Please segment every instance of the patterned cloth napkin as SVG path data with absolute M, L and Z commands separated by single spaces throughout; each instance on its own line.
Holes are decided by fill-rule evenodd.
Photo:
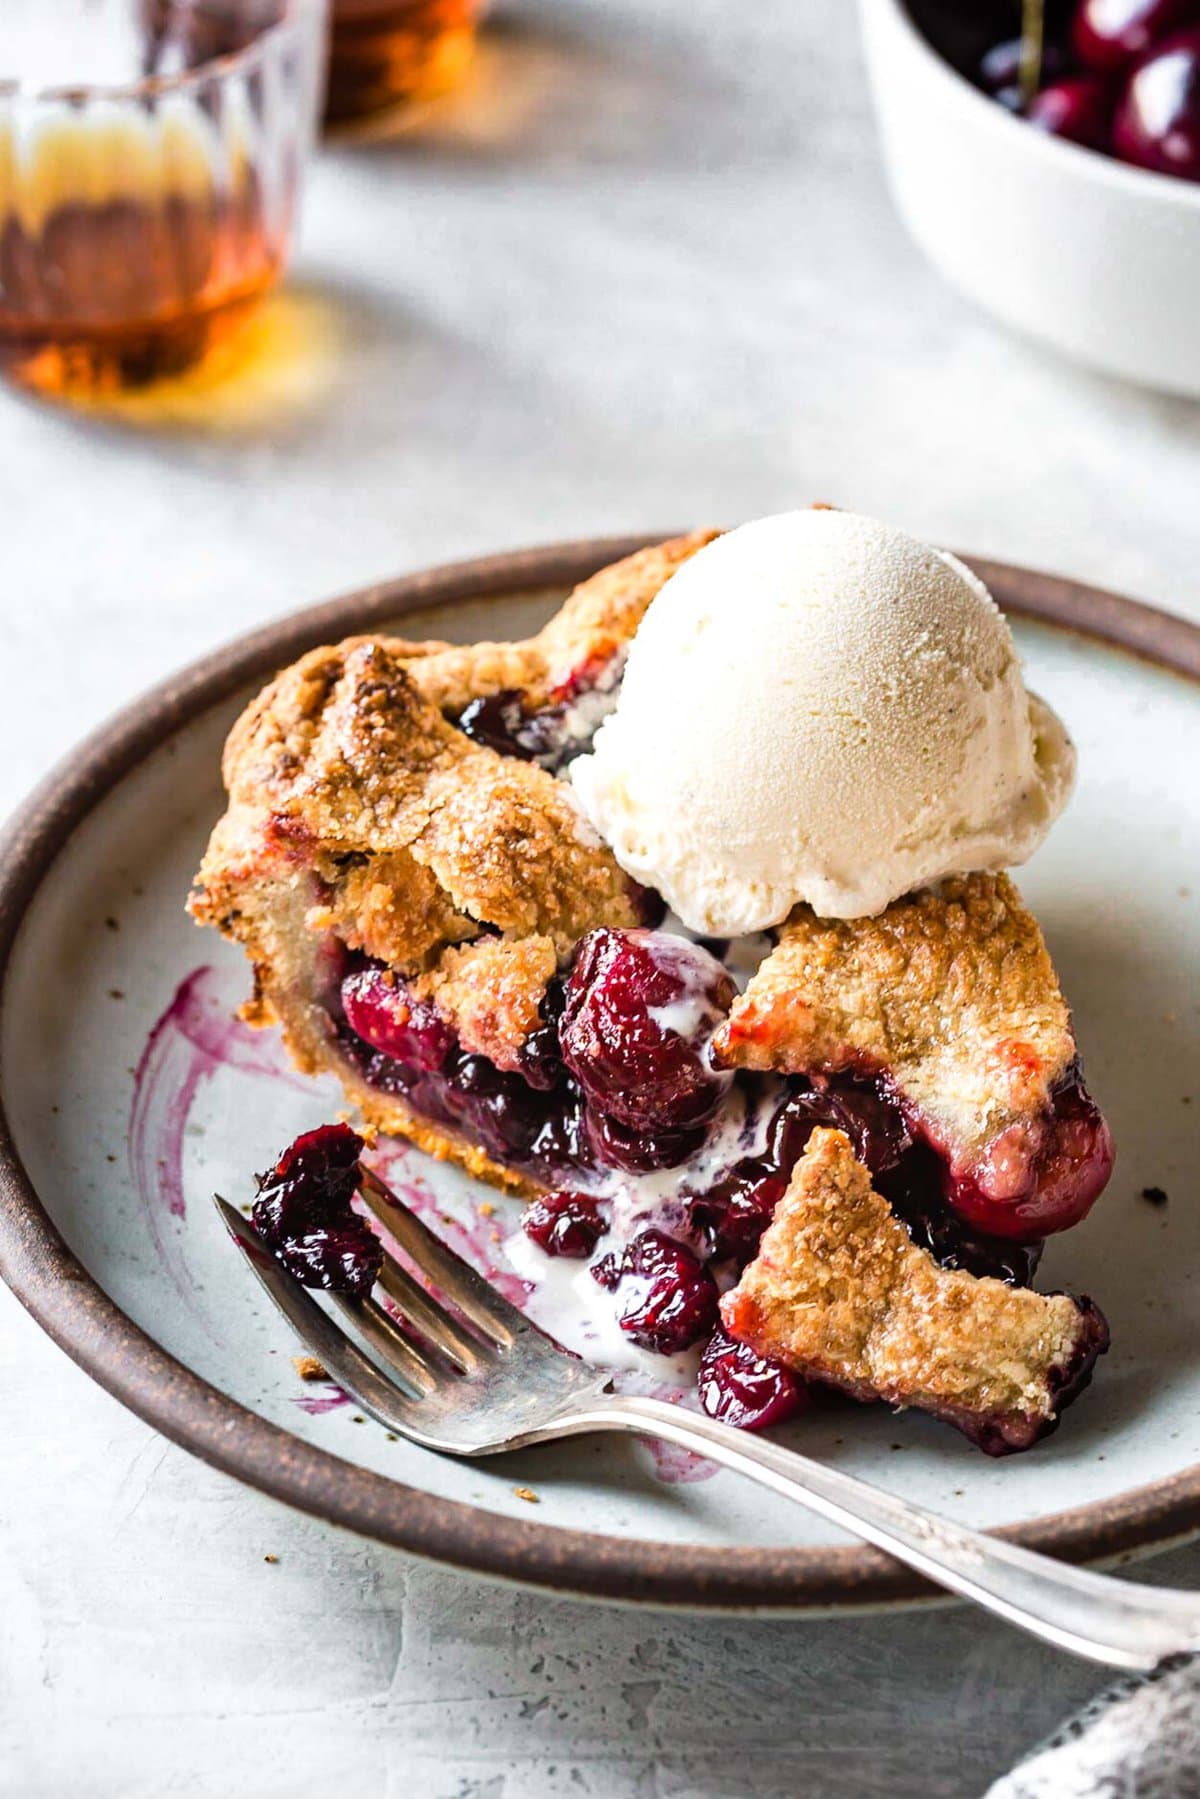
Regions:
M 985 1799 L 1200 1799 L 1200 1657 L 1172 1657 L 1149 1676 L 1124 1678 L 1093 1700 L 1025 1761 L 990 1787 Z

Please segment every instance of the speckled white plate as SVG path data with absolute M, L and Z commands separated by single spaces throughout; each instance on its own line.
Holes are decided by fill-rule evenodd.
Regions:
M 293 1075 L 273 1038 L 232 1022 L 248 981 L 241 955 L 184 916 L 183 899 L 221 800 L 217 760 L 227 726 L 263 675 L 313 642 L 404 617 L 404 633 L 463 639 L 526 634 L 569 585 L 631 544 L 572 545 L 435 572 L 343 600 L 244 640 L 150 695 L 78 751 L 21 813 L 0 868 L 0 1185 L 0 1270 L 51 1333 L 103 1383 L 177 1441 L 291 1502 L 421 1553 L 558 1588 L 652 1602 L 781 1609 L 890 1601 L 924 1590 L 914 1576 L 759 1490 L 686 1457 L 604 1437 L 485 1463 L 457 1463 L 390 1439 L 331 1388 L 303 1384 L 292 1365 L 296 1345 L 229 1244 L 210 1201 L 214 1189 L 237 1201 L 286 1140 L 339 1110 L 339 1092 Z M 1016 622 L 1031 681 L 1063 714 L 1079 746 L 1082 776 L 1073 807 L 1020 882 L 1043 924 L 1074 1010 L 1090 1083 L 1111 1120 L 1119 1149 L 1115 1179 L 1089 1221 L 1047 1249 L 1041 1281 L 1090 1291 L 1110 1317 L 1114 1346 L 1060 1432 L 1026 1456 L 990 1462 L 953 1431 L 922 1417 L 831 1402 L 791 1427 L 804 1448 L 947 1513 L 1077 1557 L 1114 1557 L 1191 1532 L 1200 1520 L 1200 1358 L 1195 1353 L 1200 1217 L 1194 1202 L 1200 1087 L 1200 630 L 1112 597 L 995 565 L 978 565 L 1008 609 L 1061 622 Z M 518 1208 L 454 1172 L 399 1151 L 389 1169 L 469 1252 L 498 1260 Z M 1150 1186 L 1169 1193 L 1165 1208 L 1139 1197 Z M 1122 641 L 1179 672 L 1111 646 Z

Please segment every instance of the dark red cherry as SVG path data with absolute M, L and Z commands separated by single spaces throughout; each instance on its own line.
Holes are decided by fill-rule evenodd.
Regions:
M 415 997 L 406 980 L 383 967 L 370 967 L 348 975 L 341 985 L 342 1004 L 349 1027 L 371 1047 L 409 1067 L 428 1072 L 438 1072 L 443 1069 L 456 1041 L 455 1032 L 430 1001 Z
M 608 1228 L 595 1201 L 583 1195 L 567 1191 L 556 1191 L 541 1196 L 528 1206 L 521 1219 L 522 1230 L 550 1256 L 580 1259 L 588 1257 Z
M 591 1107 L 633 1133 L 679 1132 L 706 1123 L 717 1109 L 733 1077 L 712 1067 L 706 1050 L 713 1031 L 730 1007 L 736 992 L 728 972 L 706 950 L 679 937 L 655 931 L 600 928 L 584 937 L 568 980 L 560 1036 L 563 1059 L 579 1083 Z
M 660 1354 L 677 1354 L 709 1336 L 717 1321 L 718 1292 L 713 1278 L 690 1250 L 661 1231 L 649 1229 L 631 1239 L 618 1263 L 607 1257 L 591 1271 L 601 1284 L 611 1288 L 615 1284 L 618 1297 L 618 1323 L 637 1345 Z
M 363 1139 L 344 1124 L 322 1126 L 299 1136 L 280 1156 L 272 1169 L 258 1178 L 258 1194 L 252 1209 L 252 1223 L 270 1246 L 277 1249 L 287 1238 L 298 1236 L 334 1220 L 350 1220 L 350 1201 L 359 1183 L 359 1157 L 364 1146 Z
M 1090 149 L 1106 151 L 1111 148 L 1113 101 L 1111 90 L 1104 82 L 1091 76 L 1064 78 L 1033 95 L 1025 114 L 1026 119 L 1039 129 Z
M 273 1178 L 303 1177 L 328 1183 L 340 1175 L 357 1174 L 358 1162 L 365 1145 L 363 1139 L 345 1123 L 323 1125 L 301 1134 L 282 1152 L 271 1174 L 262 1178 L 261 1185 Z
M 1120 75 L 1129 69 L 1134 62 L 1178 27 L 1200 21 L 1200 4 L 1195 0 L 1079 0 L 1071 25 L 1071 44 L 1076 56 L 1086 68 L 1104 76 Z
M 527 721 L 522 696 L 519 690 L 503 690 L 491 695 L 481 696 L 471 700 L 454 722 L 459 730 L 473 740 L 501 754 L 531 760 L 531 752 L 520 738 Z
M 760 1239 L 788 1185 L 789 1175 L 769 1162 L 758 1159 L 747 1159 L 737 1165 L 729 1176 L 702 1194 L 686 1199 L 688 1215 L 712 1257 L 718 1260 L 733 1258 L 743 1264 L 752 1259 L 757 1252 Z
M 747 1345 L 732 1339 L 719 1324 L 702 1353 L 698 1382 L 700 1402 L 706 1414 L 742 1429 L 755 1430 L 783 1422 L 808 1405 L 808 1391 L 793 1373 L 774 1360 L 758 1355 Z
M 356 1218 L 347 1223 L 333 1228 L 323 1228 L 297 1238 L 289 1238 L 277 1251 L 279 1261 L 304 1284 L 361 1297 L 370 1292 L 382 1265 L 382 1247 L 369 1229 Z
M 706 1131 L 703 1125 L 681 1130 L 664 1129 L 653 1131 L 628 1126 L 589 1105 L 585 1112 L 586 1134 L 593 1153 L 600 1162 L 632 1172 L 652 1172 L 682 1164 L 698 1153 L 705 1143 Z
M 546 1118 L 546 1099 L 516 1074 L 500 1070 L 484 1056 L 470 1055 L 459 1058 L 441 1090 L 441 1103 L 452 1118 L 461 1120 L 489 1153 L 501 1160 L 509 1158 L 521 1161 L 529 1158 Z
M 1084 1217 L 1109 1180 L 1116 1154 L 1107 1124 L 1086 1089 L 1077 1067 L 1073 1067 L 1054 1095 L 1053 1110 L 1034 1153 L 1030 1156 L 1022 1143 L 1007 1147 L 1003 1137 L 993 1146 L 983 1178 L 957 1177 L 948 1169 L 947 1199 L 952 1207 L 978 1231 L 1024 1244 L 1071 1227 Z
M 1158 44 L 1134 67 L 1118 104 L 1113 125 L 1113 143 L 1117 155 L 1125 161 L 1147 169 L 1200 182 L 1200 23 L 1180 31 Z
M 779 1167 L 790 1171 L 806 1147 L 809 1135 L 818 1124 L 847 1132 L 858 1155 L 876 1175 L 896 1165 L 912 1142 L 899 1107 L 872 1080 L 843 1075 L 796 1087 L 776 1113 L 768 1133 L 768 1154 Z

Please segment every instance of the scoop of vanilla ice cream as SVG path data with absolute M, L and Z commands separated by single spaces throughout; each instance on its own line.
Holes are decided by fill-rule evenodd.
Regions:
M 1032 855 L 1070 795 L 1076 765 L 1073 746 L 1051 708 L 1026 691 L 1010 628 L 982 582 L 953 557 L 871 518 L 815 508 L 774 516 L 732 530 L 688 560 L 655 597 L 632 643 L 616 708 L 570 773 L 582 806 L 627 873 L 658 890 L 689 929 L 717 936 L 739 935 L 776 925 L 802 900 L 827 917 L 871 916 L 908 891 L 950 874 L 1011 867 Z

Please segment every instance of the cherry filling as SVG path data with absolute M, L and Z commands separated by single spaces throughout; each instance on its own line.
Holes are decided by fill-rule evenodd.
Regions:
M 250 1214 L 256 1230 L 281 1261 L 303 1284 L 362 1296 L 372 1288 L 382 1263 L 380 1244 L 350 1206 L 360 1180 L 359 1158 L 364 1146 L 362 1139 L 345 1125 L 325 1125 L 298 1137 L 282 1154 L 272 1169 L 258 1178 L 258 1196 Z
M 757 1354 L 747 1345 L 732 1338 L 718 1324 L 702 1353 L 697 1387 L 702 1407 L 710 1416 L 743 1429 L 755 1430 L 781 1423 L 807 1406 L 809 1393 L 797 1376 L 774 1360 Z
M 735 1077 L 712 1066 L 708 1048 L 713 1030 L 732 1002 L 734 987 L 723 965 L 704 947 L 663 932 L 599 929 L 584 937 L 565 980 L 550 985 L 539 1026 L 525 1042 L 520 1071 L 506 1071 L 464 1048 L 432 1002 L 418 998 L 401 976 L 362 961 L 342 981 L 340 1031 L 344 1047 L 370 1083 L 404 1097 L 419 1114 L 473 1134 L 490 1155 L 559 1187 L 571 1170 L 611 1167 L 637 1172 L 683 1166 L 702 1149 Z M 842 1128 L 914 1236 L 943 1263 L 1022 1282 L 1032 1275 L 1042 1237 L 1078 1222 L 1106 1182 L 1113 1159 L 1111 1137 L 1074 1064 L 1056 1089 L 1046 1117 L 999 1134 L 978 1166 L 959 1171 L 882 1080 L 859 1074 L 787 1078 L 761 1150 L 706 1178 L 702 1189 L 681 1186 L 692 1228 L 709 1256 L 743 1263 L 751 1257 L 787 1180 L 817 1124 Z M 763 1103 L 767 1078 L 743 1072 L 736 1076 L 751 1109 Z
M 550 1190 L 526 1209 L 522 1227 L 550 1256 L 589 1258 L 609 1226 L 601 1204 L 578 1188 L 581 1175 L 680 1168 L 672 1230 L 643 1228 L 622 1250 L 594 1262 L 591 1273 L 615 1296 L 619 1325 L 636 1344 L 666 1355 L 706 1343 L 699 1390 L 709 1413 L 752 1428 L 778 1420 L 804 1403 L 803 1387 L 788 1372 L 733 1342 L 717 1326 L 717 1287 L 710 1264 L 739 1270 L 751 1260 L 813 1130 L 822 1124 L 843 1130 L 911 1235 L 943 1265 L 1021 1285 L 1033 1279 L 1045 1235 L 1078 1221 L 1104 1185 L 1112 1165 L 1112 1140 L 1074 1065 L 1059 1084 L 1045 1119 L 999 1135 L 978 1167 L 960 1172 L 885 1081 L 863 1073 L 781 1077 L 718 1070 L 708 1054 L 711 1036 L 735 998 L 731 977 L 710 949 L 664 932 L 602 928 L 582 939 L 569 970 L 546 991 L 539 1026 L 522 1046 L 520 1071 L 505 1071 L 462 1045 L 448 1021 L 401 977 L 359 958 L 342 982 L 339 1032 L 343 1047 L 371 1084 L 402 1097 L 417 1113 L 467 1134 L 498 1162 L 527 1173 Z M 312 1263 L 312 1277 L 335 1283 L 341 1255 L 354 1258 L 336 1231 L 358 1225 L 345 1206 L 323 1251 L 308 1245 L 311 1211 L 288 1212 L 285 1179 L 272 1199 L 293 1266 Z M 696 1175 L 691 1169 L 735 1083 L 745 1100 L 744 1153 Z
M 732 1082 L 731 1074 L 715 1069 L 707 1053 L 712 1034 L 733 1003 L 735 987 L 726 969 L 708 951 L 679 937 L 648 930 L 620 931 L 600 928 L 588 934 L 580 943 L 567 983 L 558 1036 L 562 1059 L 585 1097 L 590 1135 L 598 1160 L 634 1171 L 676 1166 L 698 1152 Z
M 1031 1127 L 1015 1126 L 994 1139 L 981 1163 L 967 1175 L 947 1166 L 945 1176 L 947 1202 L 970 1227 L 982 1233 L 1025 1244 L 1069 1228 L 1084 1217 L 1109 1179 L 1116 1154 L 1108 1126 L 1085 1087 L 1077 1057 L 1052 1093 L 1050 1113 Z
M 560 682 L 541 709 L 527 711 L 525 696 L 520 689 L 506 689 L 472 699 L 460 713 L 447 715 L 450 723 L 474 741 L 503 755 L 534 762 L 555 775 L 590 748 L 596 731 L 616 701 L 623 660 L 618 654 L 591 658 Z
M 523 1230 L 547 1255 L 584 1260 L 590 1256 L 608 1227 L 596 1201 L 585 1196 L 567 1191 L 554 1191 L 539 1197 L 528 1206 L 521 1220 Z
M 640 1347 L 665 1355 L 677 1354 L 709 1338 L 717 1325 L 718 1290 L 713 1276 L 691 1250 L 662 1231 L 650 1227 L 634 1236 L 619 1255 L 608 1255 L 592 1266 L 592 1276 L 617 1297 L 619 1327 Z
M 410 989 L 387 968 L 371 965 L 348 975 L 341 985 L 341 1001 L 346 1023 L 359 1038 L 391 1059 L 423 1072 L 436 1073 L 444 1069 L 456 1045 L 456 1034 L 430 1001 L 415 998 Z

